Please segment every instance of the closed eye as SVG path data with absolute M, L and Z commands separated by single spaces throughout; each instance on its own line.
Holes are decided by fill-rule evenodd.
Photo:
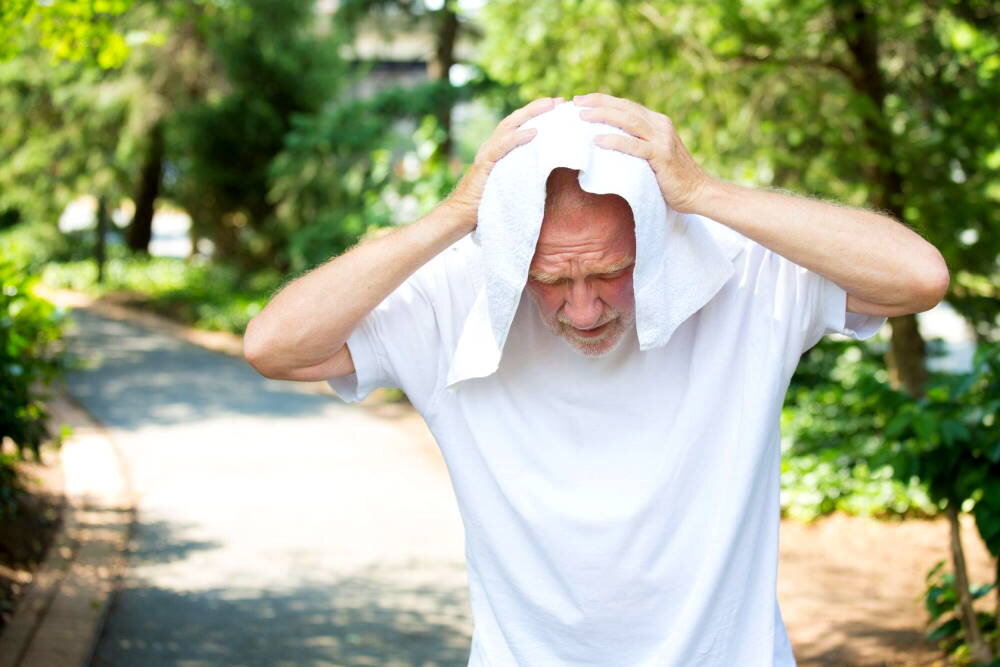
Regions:
M 544 285 L 555 285 L 563 282 L 569 280 L 565 278 L 560 278 L 545 276 L 540 276 L 530 275 L 529 278 L 531 280 Z
M 566 277 L 558 277 L 542 273 L 540 274 L 529 274 L 529 279 L 535 282 L 545 285 L 557 285 L 571 282 L 571 279 Z M 587 278 L 595 278 L 601 280 L 611 280 L 619 278 L 625 275 L 632 267 L 632 264 L 623 268 L 611 272 L 596 274 L 590 274 Z
M 613 272 L 603 274 L 599 274 L 596 276 L 604 280 L 609 280 L 621 277 L 627 272 L 627 268 Z

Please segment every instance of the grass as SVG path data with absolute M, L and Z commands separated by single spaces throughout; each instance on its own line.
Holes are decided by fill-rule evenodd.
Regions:
M 79 290 L 95 296 L 124 292 L 130 292 L 129 304 L 149 309 L 181 322 L 203 329 L 225 331 L 242 334 L 247 324 L 264 306 L 282 282 L 282 276 L 275 270 L 263 270 L 245 276 L 234 267 L 220 264 L 162 257 L 130 257 L 122 250 L 115 249 L 105 265 L 104 281 L 98 284 L 96 264 L 90 260 L 46 264 L 42 274 L 42 281 L 49 286 Z

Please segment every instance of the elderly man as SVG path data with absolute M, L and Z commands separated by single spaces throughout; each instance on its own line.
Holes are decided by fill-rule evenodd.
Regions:
M 480 250 L 469 241 L 492 168 L 510 151 L 533 140 L 536 130 L 520 127 L 563 101 L 541 98 L 512 113 L 498 125 L 453 193 L 425 218 L 360 245 L 286 286 L 246 328 L 245 357 L 265 377 L 328 382 L 344 400 L 358 401 L 379 386 L 402 387 L 434 433 L 449 469 L 464 524 L 474 631 L 469 665 L 721 665 L 795 665 L 775 595 L 778 531 L 779 418 L 782 400 L 800 355 L 827 332 L 870 338 L 889 317 L 928 310 L 942 299 L 949 271 L 937 250 L 905 226 L 876 213 L 735 185 L 709 176 L 693 161 L 667 117 L 628 100 L 594 93 L 574 98 L 580 118 L 623 130 L 595 137 L 596 146 L 640 158 L 650 166 L 663 201 L 674 211 L 725 226 L 740 242 L 730 245 L 733 275 L 711 299 L 678 326 L 663 347 L 639 349 L 634 285 L 639 227 L 625 198 L 583 190 L 579 171 L 557 167 L 547 176 L 544 212 L 520 301 L 495 371 L 451 376 L 466 362 L 460 338 L 477 334 L 472 311 L 483 282 Z

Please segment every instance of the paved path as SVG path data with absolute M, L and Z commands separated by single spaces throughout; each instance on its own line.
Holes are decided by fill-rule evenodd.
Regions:
M 242 362 L 133 325 L 76 309 L 70 349 L 93 366 L 70 374 L 68 385 L 72 394 L 109 429 L 124 453 L 138 497 L 138 522 L 129 556 L 129 570 L 96 651 L 93 665 L 466 665 L 471 632 L 460 518 L 444 464 L 393 424 L 296 383 L 264 379 Z
M 169 337 L 78 310 L 74 351 L 93 360 L 96 368 L 70 375 L 70 387 L 87 408 L 109 426 L 127 457 L 139 498 L 139 521 L 129 575 L 98 648 L 94 665 L 466 665 L 470 633 L 460 520 L 446 469 L 420 418 L 410 411 L 393 421 L 374 418 L 368 411 L 313 392 L 307 384 L 264 380 L 242 362 Z M 924 639 L 926 616 L 920 600 L 926 573 L 938 559 L 948 559 L 948 528 L 945 520 L 894 523 L 837 515 L 811 525 L 782 521 L 778 595 L 799 666 L 940 665 L 941 651 Z M 963 538 L 974 582 L 991 581 L 995 567 L 969 516 L 963 516 Z

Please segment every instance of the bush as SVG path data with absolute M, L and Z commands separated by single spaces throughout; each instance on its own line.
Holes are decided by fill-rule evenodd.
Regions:
M 206 329 L 242 333 L 248 323 L 265 305 L 282 278 L 275 269 L 264 269 L 248 275 L 231 265 L 216 263 L 202 263 L 178 258 L 138 256 L 130 255 L 126 248 L 117 247 L 109 248 L 104 284 L 96 283 L 96 266 L 92 260 L 51 264 L 45 267 L 42 277 L 47 285 L 84 291 L 97 295 L 110 291 L 125 290 L 134 294 L 129 305 L 154 311 L 178 321 Z
M 47 301 L 33 295 L 31 289 L 36 280 L 28 276 L 23 267 L 5 258 L 0 258 L 0 444 L 13 443 L 14 454 L 0 450 L 0 517 L 13 511 L 16 480 L 11 468 L 16 458 L 40 460 L 39 446 L 51 436 L 47 426 L 48 416 L 45 401 L 49 398 L 47 387 L 67 369 L 62 341 L 66 313 Z
M 928 625 L 933 626 L 927 633 L 927 638 L 948 654 L 955 664 L 968 665 L 970 661 L 967 644 L 959 615 L 958 592 L 954 574 L 943 570 L 946 561 L 941 560 L 926 574 L 926 586 L 923 597 L 925 607 L 930 617 Z M 995 642 L 998 635 L 997 617 L 992 613 L 976 610 L 976 621 L 983 636 L 989 642 Z M 994 588 L 994 584 L 982 584 L 970 587 L 969 593 L 972 600 L 977 600 L 985 596 Z
M 61 262 L 86 259 L 94 255 L 94 232 L 91 228 L 65 233 L 61 231 L 53 224 L 34 222 L 21 222 L 0 230 L 0 256 L 16 264 L 29 273 L 40 273 L 46 264 L 53 262 Z M 117 232 L 109 232 L 109 244 L 112 243 Z
M 874 469 L 838 449 L 826 449 L 816 453 L 783 458 L 781 464 L 781 517 L 809 521 L 836 511 L 879 519 L 902 518 L 927 518 L 936 515 L 938 510 L 920 481 L 914 476 L 906 483 L 893 478 L 893 468 L 887 464 Z

